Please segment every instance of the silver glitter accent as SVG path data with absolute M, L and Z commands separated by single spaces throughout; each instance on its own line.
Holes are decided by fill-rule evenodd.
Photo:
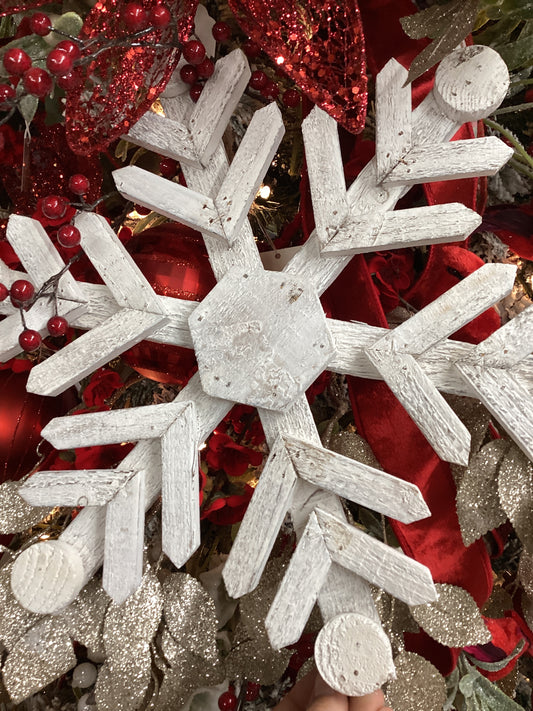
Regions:
M 507 520 L 507 515 L 501 506 L 498 490 L 498 476 L 501 463 L 510 446 L 507 440 L 500 439 L 489 443 L 482 447 L 480 451 L 471 458 L 468 467 L 465 471 L 457 490 L 457 510 L 462 536 L 465 546 L 469 546 L 476 540 L 486 533 L 502 524 Z
M 440 599 L 432 603 L 410 607 L 413 617 L 426 633 L 442 644 L 449 647 L 462 647 L 488 643 L 491 639 L 491 635 L 484 623 L 479 610 L 473 598 L 467 591 L 460 587 L 446 584 L 435 584 Z
M 86 647 L 94 654 L 105 655 L 105 648 L 103 635 L 104 627 L 104 620 L 107 609 L 112 600 L 103 589 L 99 580 L 93 578 L 85 587 L 71 604 L 60 613 L 59 617 L 63 619 L 68 628 L 73 639 Z
M 367 465 L 378 469 L 382 469 L 373 452 L 368 442 L 355 432 L 343 431 L 332 437 L 328 448 L 342 455 L 353 459 Z
M 470 459 L 477 454 L 486 436 L 491 416 L 487 409 L 480 403 L 474 399 L 460 396 L 450 395 L 446 395 L 445 398 L 459 418 L 467 428 L 471 436 L 471 442 Z M 451 471 L 457 487 L 459 486 L 467 468 L 456 464 L 451 464 Z
M 399 711 L 442 711 L 443 705 L 447 697 L 446 684 L 444 679 L 436 668 L 428 661 L 415 653 L 403 652 L 394 659 L 397 677 L 387 685 L 385 694 L 387 705 Z
M 528 596 L 533 596 L 533 556 L 523 549 L 520 559 L 518 573 L 520 581 L 525 591 Z
M 371 586 L 374 602 L 384 630 L 390 640 L 394 655 L 405 650 L 403 632 L 409 632 L 418 633 L 420 630 L 419 626 L 414 619 L 411 613 L 409 606 L 400 600 L 395 598 L 381 589 Z
M 46 617 L 33 626 L 13 647 L 8 656 L 3 669 L 3 681 L 8 692 L 14 703 L 18 703 L 35 693 L 78 664 L 73 651 L 72 642 L 65 624 L 61 621 L 52 617 Z
M 30 612 L 22 607 L 13 594 L 11 587 L 11 573 L 13 566 L 13 562 L 7 565 L 0 570 L 0 600 L 2 601 L 0 605 L 0 640 L 9 651 L 27 631 L 31 627 L 40 620 L 43 616 Z
M 98 711 L 132 711 L 140 707 L 147 693 L 152 678 L 150 649 L 148 643 L 138 643 L 135 649 L 135 656 L 131 655 L 129 649 L 125 649 L 122 658 L 114 658 L 112 666 L 109 661 L 100 668 L 95 688 L 95 695 L 97 703 Z
M 264 622 L 278 589 L 287 567 L 287 560 L 284 558 L 273 558 L 267 563 L 259 584 L 253 591 L 239 599 L 241 618 L 248 632 L 264 634 Z
M 225 660 L 227 674 L 229 679 L 243 679 L 264 685 L 274 684 L 283 674 L 294 651 L 283 649 L 278 651 L 271 648 L 263 622 L 262 629 L 250 633 L 244 625 L 239 624 L 236 629 L 231 651 Z
M 533 599 L 528 595 L 523 595 L 521 601 L 521 606 L 524 619 L 529 628 L 533 631 Z
M 533 505 L 533 465 L 526 456 L 513 444 L 502 461 L 498 485 L 501 504 L 511 521 L 520 540 L 529 553 L 533 553 L 533 530 L 531 512 Z
M 0 534 L 4 534 L 15 533 L 25 531 L 41 521 L 50 514 L 52 509 L 45 507 L 35 507 L 28 504 L 18 495 L 19 482 L 8 481 L 0 485 Z

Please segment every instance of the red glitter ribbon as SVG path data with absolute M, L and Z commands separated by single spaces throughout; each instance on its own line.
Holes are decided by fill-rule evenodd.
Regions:
M 50 0 L 32 0 L 28 2 L 21 2 L 18 0 L 1 0 L 0 13 L 0 17 L 6 16 L 12 14 L 19 13 L 39 7 L 50 2 Z

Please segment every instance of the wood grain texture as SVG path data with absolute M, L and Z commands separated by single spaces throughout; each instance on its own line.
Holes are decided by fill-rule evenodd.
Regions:
M 380 587 L 410 605 L 423 604 L 437 599 L 437 594 L 429 569 L 411 558 L 324 511 L 317 509 L 315 513 L 329 553 L 335 562 L 360 575 L 371 583 Z
M 122 603 L 140 586 L 143 573 L 144 522 L 145 502 L 145 476 L 143 471 L 138 471 L 115 496 L 106 508 L 104 565 L 102 584 L 104 589 L 117 604 Z
M 473 348 L 467 361 L 472 364 L 492 368 L 514 368 L 522 361 L 533 352 L 533 308 L 530 306 L 495 331 L 485 340 Z
M 182 123 L 157 114 L 152 111 L 148 111 L 130 128 L 128 133 L 124 138 L 146 149 L 186 164 L 199 165 L 199 159 L 194 146 L 191 135 L 187 127 Z
M 350 611 L 358 613 L 380 624 L 380 619 L 377 611 L 369 584 L 361 577 L 349 570 L 333 562 L 329 570 L 328 576 L 318 595 L 318 601 L 322 617 L 325 622 L 340 614 Z
M 298 476 L 321 489 L 325 489 L 359 504 L 405 523 L 409 523 L 432 515 L 417 486 L 362 463 L 328 450 L 291 437 L 284 437 L 283 441 Z
M 468 464 L 470 452 L 470 433 L 419 366 L 414 358 L 408 354 L 389 353 L 373 348 L 367 351 L 368 358 L 379 371 L 385 381 L 441 459 L 464 466 Z
M 408 74 L 407 70 L 393 57 L 378 74 L 376 78 L 376 155 L 377 177 L 378 183 L 382 181 L 408 152 L 411 147 L 411 133 L 412 113 L 411 84 L 405 85 Z
M 19 493 L 26 502 L 34 506 L 69 506 L 73 507 L 100 506 L 105 506 L 124 485 L 134 476 L 135 472 L 116 469 L 107 470 L 97 469 L 81 470 L 38 471 L 19 488 Z
M 174 420 L 163 435 L 161 443 L 162 469 L 162 550 L 178 569 L 184 565 L 201 543 L 199 499 L 199 473 L 197 418 L 194 403 L 184 403 L 184 407 L 178 418 Z
M 167 320 L 165 316 L 135 310 L 123 309 L 101 324 L 69 344 L 42 363 L 31 370 L 27 385 L 27 391 L 45 395 L 57 395 L 114 358 L 153 332 Z
M 215 203 L 226 238 L 231 245 L 239 235 L 251 205 L 254 200 L 263 178 L 276 152 L 285 130 L 281 113 L 276 104 L 272 103 L 255 113 L 242 140 L 215 199 Z

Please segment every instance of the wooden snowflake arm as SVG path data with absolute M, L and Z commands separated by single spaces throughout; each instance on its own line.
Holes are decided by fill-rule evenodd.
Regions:
M 134 470 L 126 471 L 121 469 L 109 470 L 92 470 L 81 470 L 40 471 L 36 473 L 19 488 L 19 493 L 31 506 L 105 506 L 114 496 L 135 474 Z
M 139 470 L 116 495 L 106 507 L 104 564 L 102 586 L 117 604 L 122 603 L 139 587 L 143 573 L 144 526 L 145 502 L 145 473 Z
M 153 332 L 167 320 L 165 316 L 135 310 L 123 309 L 100 325 L 69 344 L 42 363 L 32 369 L 27 384 L 27 391 L 45 395 L 57 395 L 114 358 Z
M 412 106 L 411 85 L 406 83 L 408 72 L 398 61 L 392 58 L 378 74 L 376 78 L 376 121 L 379 122 L 380 130 L 376 132 L 376 159 L 377 179 L 380 184 L 412 147 Z
M 157 114 L 152 111 L 147 111 L 134 126 L 130 128 L 129 133 L 123 138 L 146 149 L 176 160 L 183 164 L 200 165 L 200 160 L 187 127 L 181 121 L 174 121 L 168 118 Z
M 261 184 L 262 179 L 267 170 L 276 152 L 285 130 L 281 113 L 276 104 L 272 103 L 255 113 L 225 176 L 214 203 L 228 242 L 232 244 L 239 235 L 251 205 Z
M 324 489 L 405 523 L 409 523 L 432 515 L 417 486 L 362 463 L 323 448 L 289 437 L 284 437 L 283 441 L 293 466 L 298 476 L 314 486 Z

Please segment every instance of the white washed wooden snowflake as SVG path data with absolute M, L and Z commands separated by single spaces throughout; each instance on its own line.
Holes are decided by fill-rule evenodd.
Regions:
M 476 347 L 446 338 L 506 295 L 513 286 L 515 267 L 487 264 L 393 331 L 325 318 L 318 299 L 355 253 L 464 239 L 481 221 L 460 203 L 392 212 L 397 200 L 414 183 L 495 173 L 513 152 L 496 137 L 447 143 L 464 121 L 475 120 L 491 113 L 505 97 L 508 78 L 504 62 L 489 48 L 469 47 L 454 53 L 440 65 L 433 93 L 412 113 L 405 70 L 392 59 L 377 79 L 377 156 L 346 191 L 335 121 L 316 108 L 304 122 L 304 136 L 317 231 L 280 274 L 264 271 L 246 215 L 283 134 L 283 123 L 275 103 L 256 113 L 230 167 L 220 139 L 251 74 L 243 55 L 237 51 L 220 60 L 195 107 L 185 98 L 164 100 L 165 117 L 149 112 L 132 128 L 129 140 L 181 161 L 188 189 L 133 166 L 115 172 L 115 182 L 125 197 L 202 231 L 218 284 L 201 304 L 156 296 L 103 218 L 86 213 L 77 217 L 83 247 L 107 286 L 79 284 L 67 274 L 60 280 L 60 293 L 71 321 L 88 332 L 31 371 L 27 389 L 44 394 L 57 394 L 144 338 L 194 348 L 200 370 L 172 403 L 53 420 L 42 433 L 58 449 L 138 440 L 115 471 L 40 472 L 22 486 L 19 493 L 33 505 L 86 505 L 58 540 L 34 545 L 17 558 L 11 582 L 19 602 L 38 612 L 53 613 L 69 603 L 104 561 L 104 587 L 115 600 L 123 601 L 141 582 L 144 512 L 162 492 L 163 549 L 178 568 L 184 564 L 200 543 L 197 471 L 198 447 L 236 402 L 257 406 L 271 451 L 223 574 L 229 593 L 238 598 L 257 585 L 284 516 L 289 510 L 300 540 L 266 622 L 272 644 L 279 648 L 298 640 L 317 600 L 325 622 L 314 651 L 321 673 L 332 686 L 354 696 L 374 690 L 394 674 L 389 643 L 379 624 L 368 583 L 376 584 L 412 606 L 436 599 L 429 569 L 346 523 L 339 495 L 407 523 L 430 515 L 417 487 L 322 448 L 304 391 L 324 369 L 385 380 L 443 460 L 464 464 L 468 461 L 469 434 L 437 391 L 479 396 L 532 459 L 533 438 L 527 424 L 531 405 L 533 319 L 529 310 Z M 44 233 L 28 218 L 14 217 L 9 226 L 9 238 L 36 286 L 61 268 L 61 261 Z M 12 354 L 14 333 L 16 313 L 0 324 L 0 341 L 4 354 Z M 38 252 L 28 246 L 25 230 L 33 230 Z M 32 593 L 26 589 L 29 572 L 33 574 Z M 355 634 L 363 646 L 346 644 Z

